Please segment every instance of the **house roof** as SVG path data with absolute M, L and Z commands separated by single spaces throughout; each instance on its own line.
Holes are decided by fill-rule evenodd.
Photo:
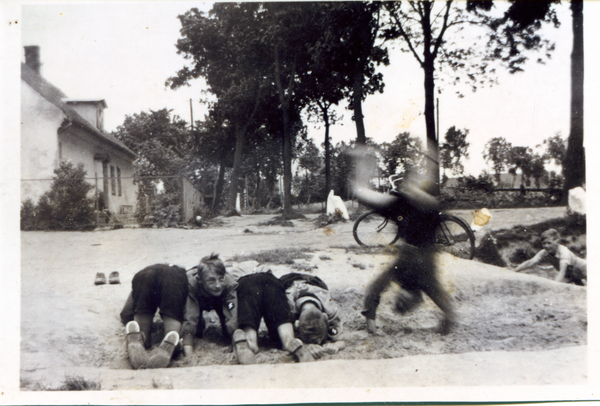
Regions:
M 62 100 L 68 104 L 84 103 L 97 104 L 101 104 L 103 108 L 107 108 L 107 104 L 105 100 L 103 99 L 79 99 L 67 98 Z
M 136 154 L 122 142 L 111 134 L 101 131 L 91 124 L 72 107 L 67 104 L 66 100 L 73 101 L 77 99 L 68 99 L 66 95 L 59 89 L 47 81 L 30 67 L 24 63 L 21 63 L 21 79 L 29 85 L 46 100 L 54 105 L 62 111 L 67 117 L 68 121 L 82 127 L 94 136 L 103 140 L 132 156 L 136 158 Z M 106 103 L 101 99 L 85 100 L 86 101 L 102 102 L 106 107 Z M 84 101 L 78 99 L 76 101 Z

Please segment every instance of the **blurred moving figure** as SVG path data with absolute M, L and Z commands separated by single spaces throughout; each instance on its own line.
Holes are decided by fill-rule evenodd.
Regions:
M 367 288 L 362 314 L 366 317 L 368 333 L 376 334 L 376 312 L 382 294 L 393 281 L 403 288 L 396 300 L 396 310 L 402 314 L 411 310 L 422 301 L 422 293 L 426 293 L 445 314 L 440 324 L 439 332 L 443 334 L 449 333 L 454 322 L 454 315 L 449 295 L 442 288 L 437 279 L 437 272 L 434 255 L 435 228 L 439 221 L 439 202 L 431 193 L 436 187 L 434 160 L 426 156 L 423 167 L 415 169 L 406 175 L 397 193 L 391 194 L 382 194 L 368 189 L 365 179 L 366 168 L 371 167 L 368 150 L 356 148 L 353 154 L 356 161 L 357 178 L 354 187 L 354 192 L 360 203 L 383 213 L 399 211 L 403 213 L 402 240 L 396 257 L 386 270 L 371 282 Z

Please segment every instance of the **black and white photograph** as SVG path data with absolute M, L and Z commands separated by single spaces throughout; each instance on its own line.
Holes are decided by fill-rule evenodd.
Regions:
M 592 0 L 403 1 L 358 1 L 294 2 L 98 1 L 8 1 L 0 4 L 2 53 L 1 174 L 3 270 L 1 303 L 7 318 L 0 341 L 6 369 L 0 373 L 1 404 L 227 404 L 598 401 L 599 397 L 597 276 L 588 279 L 587 262 L 594 263 L 597 180 L 596 144 L 598 99 L 597 75 L 600 4 Z

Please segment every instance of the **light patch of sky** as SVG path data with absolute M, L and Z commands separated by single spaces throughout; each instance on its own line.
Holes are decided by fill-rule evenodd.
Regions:
M 208 110 L 199 100 L 208 96 L 202 93 L 204 82 L 197 79 L 190 87 L 183 87 L 175 91 L 165 88 L 165 80 L 182 68 L 186 62 L 182 55 L 177 55 L 175 46 L 181 25 L 177 16 L 194 7 L 204 11 L 210 10 L 212 4 L 197 2 L 130 2 L 78 3 L 71 2 L 58 4 L 35 4 L 22 6 L 22 45 L 40 45 L 42 65 L 42 75 L 71 98 L 104 98 L 109 106 L 105 112 L 105 125 L 108 132 L 122 124 L 125 116 L 144 111 L 166 108 L 172 109 L 186 121 L 190 121 L 190 98 L 193 102 L 194 120 L 202 119 Z
M 108 105 L 105 115 L 106 130 L 112 131 L 123 122 L 125 116 L 151 109 L 169 108 L 185 120 L 190 121 L 190 97 L 193 101 L 194 120 L 201 120 L 208 110 L 199 100 L 209 96 L 203 92 L 205 85 L 201 79 L 193 81 L 190 86 L 173 91 L 165 88 L 164 81 L 189 62 L 175 52 L 181 26 L 177 16 L 194 7 L 207 12 L 213 3 L 191 2 L 139 2 L 59 3 L 35 3 L 23 5 L 21 11 L 22 45 L 37 45 L 41 46 L 42 75 L 72 98 L 104 98 Z M 458 88 L 466 97 L 459 98 L 451 84 L 435 83 L 443 92 L 439 94 L 440 140 L 451 126 L 469 130 L 470 158 L 465 164 L 467 172 L 477 176 L 486 166 L 483 157 L 484 144 L 493 137 L 504 137 L 514 145 L 535 146 L 559 131 L 565 138 L 569 133 L 570 95 L 570 54 L 572 43 L 570 11 L 567 2 L 557 6 L 561 28 L 544 28 L 544 35 L 556 42 L 556 50 L 544 66 L 536 63 L 534 54 L 523 72 L 511 75 L 499 68 L 499 84 L 489 88 L 481 88 L 474 93 L 463 86 Z M 400 52 L 397 47 L 391 50 L 391 64 L 379 70 L 384 73 L 385 93 L 368 96 L 363 106 L 367 136 L 378 142 L 391 141 L 399 132 L 408 131 L 414 136 L 425 137 L 423 73 L 412 55 Z M 344 102 L 338 109 L 344 120 L 331 128 L 332 142 L 347 141 L 357 138 L 351 111 L 344 109 L 348 103 Z M 324 129 L 309 123 L 309 134 L 319 146 L 323 141 Z
M 485 143 L 493 137 L 504 137 L 514 145 L 534 147 L 559 132 L 566 138 L 569 132 L 570 100 L 570 55 L 572 44 L 572 37 L 569 4 L 565 3 L 557 6 L 560 28 L 544 28 L 543 35 L 556 43 L 556 49 L 544 65 L 535 62 L 540 55 L 532 54 L 523 72 L 512 75 L 502 68 L 498 68 L 498 85 L 480 88 L 475 92 L 465 85 L 454 86 L 447 81 L 436 81 L 436 88 L 443 91 L 435 96 L 439 101 L 440 142 L 443 142 L 446 131 L 452 126 L 469 130 L 468 140 L 470 157 L 465 163 L 465 172 L 475 175 L 488 168 L 483 158 Z M 384 93 L 368 96 L 363 106 L 365 119 L 366 135 L 378 143 L 391 141 L 401 132 L 407 131 L 425 141 L 424 95 L 423 72 L 412 54 L 399 52 L 397 47 L 390 50 L 390 65 L 378 69 L 383 73 L 385 85 Z M 338 112 L 345 115 L 342 124 L 331 128 L 332 142 L 347 141 L 357 138 L 351 112 L 342 108 Z M 324 130 L 312 128 L 310 132 L 319 144 L 323 142 Z M 465 97 L 459 98 L 455 91 L 460 91 Z M 465 37 L 469 39 L 469 32 L 465 29 Z

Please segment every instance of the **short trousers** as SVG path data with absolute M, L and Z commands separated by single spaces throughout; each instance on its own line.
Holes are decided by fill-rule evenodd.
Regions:
M 269 336 L 273 339 L 278 338 L 277 329 L 281 324 L 294 322 L 288 301 L 282 284 L 276 277 L 269 273 L 257 273 L 245 276 L 239 279 L 237 291 L 238 299 L 238 325 L 241 329 L 250 327 L 257 331 L 259 330 L 261 318 L 264 318 L 265 323 L 269 331 Z
M 185 269 L 177 266 L 172 266 L 164 264 L 156 264 L 148 267 L 138 272 L 134 277 L 132 283 L 132 293 L 134 314 L 154 314 L 158 308 L 162 317 L 169 316 L 183 323 L 184 310 L 188 293 L 188 280 Z
M 568 281 L 580 286 L 584 286 L 583 280 L 587 280 L 587 275 L 580 269 L 578 269 L 571 265 L 569 265 L 566 272 L 565 276 Z

